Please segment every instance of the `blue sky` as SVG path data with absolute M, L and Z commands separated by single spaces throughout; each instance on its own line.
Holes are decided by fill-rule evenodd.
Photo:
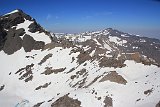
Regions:
M 139 34 L 152 37 L 160 38 L 160 0 L 0 0 L 0 14 L 4 14 L 11 11 L 15 9 L 21 9 L 25 12 L 30 15 L 37 20 L 37 22 L 41 24 L 45 29 L 55 32 L 75 33 L 79 32 L 99 30 L 104 29 L 110 27 L 126 32 L 130 33 Z

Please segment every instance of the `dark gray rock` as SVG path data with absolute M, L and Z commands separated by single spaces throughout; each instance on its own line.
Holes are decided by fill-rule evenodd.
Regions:
M 24 19 L 29 20 L 35 20 L 33 19 L 28 15 L 26 14 L 21 10 L 18 10 L 18 12 L 6 15 L 0 17 L 0 24 L 3 28 L 8 29 L 12 27 L 12 26 L 16 26 L 16 25 L 24 22 L 26 20 Z
M 15 31 L 15 36 L 23 36 L 25 34 L 25 30 L 22 28 L 19 29 Z
M 160 107 L 160 100 L 158 104 L 156 104 L 156 107 Z
M 5 32 L 1 26 L 0 27 L 0 51 L 1 51 L 4 45 L 6 38 L 7 33 Z
M 29 35 L 26 34 L 23 38 L 23 42 L 22 45 L 25 51 L 25 52 L 29 52 L 34 49 L 35 42 L 34 38 Z
M 41 32 L 45 32 L 43 28 L 38 24 L 35 22 L 29 25 L 29 31 L 33 33 L 37 32 L 37 31 Z
M 46 44 L 42 41 L 36 41 L 34 45 L 34 49 L 37 50 L 43 49 L 45 45 Z
M 14 29 L 10 29 L 7 34 L 5 43 L 4 44 L 3 50 L 6 54 L 10 55 L 17 51 L 21 49 L 22 45 L 22 39 L 18 36 L 15 35 Z

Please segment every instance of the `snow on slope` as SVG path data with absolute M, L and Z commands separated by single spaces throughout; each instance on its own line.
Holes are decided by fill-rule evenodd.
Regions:
M 5 88 L 2 91 L 0 95 L 0 104 L 6 107 L 14 106 L 19 103 L 23 100 L 29 101 L 29 106 L 33 106 L 35 103 L 46 101 L 40 106 L 43 107 L 50 106 L 51 102 L 47 102 L 48 100 L 53 99 L 52 101 L 53 102 L 60 97 L 70 92 L 69 96 L 80 101 L 82 107 L 100 107 L 104 106 L 103 99 L 104 101 L 105 96 L 110 96 L 113 100 L 113 107 L 150 107 L 154 105 L 158 102 L 160 98 L 159 94 L 160 86 L 159 82 L 160 80 L 159 75 L 160 77 L 160 68 L 152 65 L 150 66 L 145 66 L 142 64 L 136 63 L 133 61 L 127 61 L 125 62 L 127 66 L 123 68 L 99 68 L 98 61 L 91 62 L 86 60 L 87 66 L 80 65 L 79 67 L 77 63 L 76 64 L 76 60 L 72 62 L 72 57 L 76 57 L 79 53 L 76 53 L 69 55 L 71 48 L 67 49 L 57 48 L 51 50 L 39 51 L 33 51 L 29 53 L 25 53 L 23 49 L 10 56 L 9 56 L 2 52 L 0 52 L 0 57 L 3 62 L 0 62 L 1 68 L 1 72 L 0 84 L 5 84 Z M 125 85 L 120 84 L 108 81 L 100 82 L 99 83 L 100 77 L 96 82 L 91 85 L 87 87 L 82 88 L 74 87 L 70 87 L 79 81 L 84 79 L 83 75 L 73 80 L 69 78 L 84 67 L 88 72 L 86 77 L 86 81 L 85 86 L 89 84 L 97 77 L 105 74 L 111 71 L 116 71 L 126 79 L 128 83 Z M 32 69 L 33 75 L 33 80 L 25 83 L 23 80 L 19 80 L 19 75 L 15 74 L 17 70 L 32 63 L 34 64 L 34 69 Z M 63 72 L 56 74 L 45 75 L 40 73 L 45 72 L 45 67 L 61 68 L 66 67 L 66 68 Z M 50 59 L 45 62 L 40 66 L 38 64 L 43 57 L 51 52 L 54 55 Z M 50 82 L 52 83 L 48 87 L 40 90 L 35 90 L 36 86 L 42 85 Z M 149 95 L 145 95 L 144 92 L 145 91 L 153 88 L 153 92 Z M 77 68 L 73 72 L 67 73 L 73 67 Z M 35 55 L 34 59 L 30 58 L 25 58 L 25 56 L 33 56 Z M 98 97 L 101 97 L 101 100 L 97 100 Z M 136 101 L 137 99 L 141 99 L 140 101 Z M 12 71 L 11 75 L 8 74 Z M 61 93 L 58 95 L 56 94 Z
M 30 25 L 34 22 L 32 21 L 31 21 L 24 19 L 25 21 L 24 22 L 17 25 L 16 28 L 17 30 L 21 28 L 24 28 L 26 33 L 27 34 L 33 37 L 35 39 L 33 40 L 40 41 L 44 41 L 45 43 L 46 44 L 51 42 L 51 40 L 48 35 L 47 36 L 44 32 L 40 33 L 38 31 L 34 33 L 30 32 L 28 26 L 29 28 L 29 24 Z M 23 38 L 23 37 L 24 36 L 20 37 Z
M 110 36 L 109 35 L 109 39 L 110 41 L 122 46 L 124 44 L 128 42 L 126 40 L 122 40 L 119 38 L 115 36 L 116 37 L 112 36 L 114 37 Z

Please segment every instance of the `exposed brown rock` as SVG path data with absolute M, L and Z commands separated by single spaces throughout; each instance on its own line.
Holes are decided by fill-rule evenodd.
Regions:
M 56 47 L 62 47 L 62 44 L 61 44 L 57 42 L 52 42 L 47 44 L 46 44 L 43 49 L 44 50 L 48 50 L 46 49 L 50 50 L 55 48 Z
M 67 95 L 66 95 L 62 97 L 57 100 L 53 103 L 52 102 L 51 107 L 81 107 L 80 104 L 81 106 L 81 102 L 76 99 L 71 98 Z
M 31 81 L 33 78 L 32 67 L 35 65 L 33 64 L 29 65 L 27 65 L 27 66 L 18 70 L 15 74 L 19 74 L 20 76 L 19 80 L 23 80 L 23 78 L 25 82 Z
M 113 107 L 112 98 L 107 96 L 106 97 L 104 101 L 105 104 L 104 107 Z
M 149 65 L 154 64 L 152 65 L 160 66 L 156 63 L 155 62 L 152 58 L 142 56 L 139 52 L 135 52 L 133 53 L 128 53 L 122 54 L 120 58 L 122 58 L 126 60 L 133 60 L 138 63 L 141 63 L 145 65 Z
M 60 72 L 63 72 L 66 68 L 53 69 L 51 68 L 53 67 L 48 67 L 44 68 L 47 69 L 42 73 L 41 74 L 49 75 L 53 73 L 56 74 Z
M 82 48 L 78 47 L 74 48 L 73 48 L 70 53 L 69 55 L 72 55 L 70 54 L 78 52 L 82 51 Z
M 108 49 L 96 48 L 94 55 L 105 54 L 107 50 Z
M 127 82 L 121 75 L 117 75 L 119 74 L 115 71 L 111 71 L 111 72 L 102 78 L 99 82 L 103 82 L 108 80 L 112 82 L 115 82 L 120 84 L 124 84 L 124 86 Z
M 120 68 L 126 66 L 124 63 L 124 60 L 119 60 L 111 58 L 103 57 L 99 62 L 99 66 L 102 67 L 113 67 L 117 68 L 118 66 Z
M 48 83 L 43 84 L 45 85 L 38 86 L 35 90 L 38 90 L 42 88 L 46 88 L 52 83 L 50 82 Z
M 63 38 L 59 38 L 59 42 L 60 41 L 59 43 L 62 45 L 63 48 L 69 48 L 74 46 L 72 41 L 70 41 L 62 37 Z
M 140 56 L 139 52 L 134 52 L 136 53 L 131 54 L 131 59 L 137 62 L 138 63 L 140 63 Z
M 82 53 L 81 51 L 77 58 L 78 60 L 76 61 L 80 64 L 81 64 L 88 60 L 91 60 L 91 57 L 87 52 L 83 51 Z
M 45 62 L 51 57 L 52 57 L 53 54 L 49 53 L 51 54 L 48 54 L 45 56 L 44 57 L 40 62 L 40 63 L 37 64 L 41 65 Z

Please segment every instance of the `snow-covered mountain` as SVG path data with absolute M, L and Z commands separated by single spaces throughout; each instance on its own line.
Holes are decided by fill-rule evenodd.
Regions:
M 0 105 L 3 107 L 160 107 L 160 44 L 160 40 L 128 34 L 109 28 L 101 31 L 91 32 L 87 32 L 79 34 L 52 34 L 43 29 L 33 18 L 26 14 L 21 10 L 16 10 L 0 17 L 0 63 L 1 67 L 0 74 Z

